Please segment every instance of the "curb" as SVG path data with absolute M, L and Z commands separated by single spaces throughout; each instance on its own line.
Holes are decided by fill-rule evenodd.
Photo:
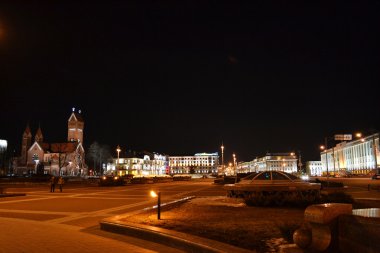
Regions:
M 0 198 L 7 197 L 11 197 L 22 196 L 26 196 L 26 194 L 24 193 L 6 194 L 7 193 L 3 194 L 0 194 Z
M 183 250 L 187 252 L 202 253 L 228 253 L 232 252 L 237 253 L 249 253 L 256 252 L 250 250 L 241 248 L 228 244 L 206 238 L 162 228 L 158 227 L 122 221 L 121 220 L 134 214 L 142 212 L 154 208 L 146 208 L 141 211 L 123 215 L 119 215 L 107 218 L 100 221 L 100 228 L 103 230 L 126 235 L 136 237 Z M 195 197 L 190 197 L 168 203 L 164 205 L 166 207 L 190 200 Z

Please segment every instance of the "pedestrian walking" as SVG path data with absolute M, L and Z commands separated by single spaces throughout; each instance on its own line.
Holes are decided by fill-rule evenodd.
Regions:
M 60 192 L 62 192 L 64 181 L 63 177 L 61 175 L 58 180 L 58 184 L 59 186 Z
M 50 185 L 50 192 L 54 192 L 55 190 L 55 178 L 53 175 L 50 179 L 50 183 L 49 181 Z

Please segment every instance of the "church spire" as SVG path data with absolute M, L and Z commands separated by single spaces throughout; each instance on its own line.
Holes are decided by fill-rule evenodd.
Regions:
M 29 125 L 29 121 L 28 121 L 25 129 L 23 135 L 23 137 L 30 137 L 31 138 L 32 137 L 31 132 L 30 126 Z
M 40 126 L 40 122 L 39 125 L 39 126 L 36 132 L 35 137 L 35 142 L 40 143 L 44 142 L 43 141 L 43 136 L 42 131 Z
M 27 152 L 31 145 L 32 136 L 31 131 L 29 126 L 29 122 L 28 121 L 22 137 L 21 152 L 21 162 L 22 164 L 26 164 L 27 160 Z

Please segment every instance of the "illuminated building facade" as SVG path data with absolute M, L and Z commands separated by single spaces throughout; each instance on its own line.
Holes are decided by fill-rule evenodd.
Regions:
M 80 113 L 75 112 L 74 107 L 68 121 L 68 135 L 67 142 L 55 143 L 50 143 L 44 142 L 42 131 L 40 127 L 38 128 L 34 137 L 34 141 L 32 144 L 32 136 L 29 124 L 27 125 L 22 137 L 21 156 L 16 161 L 15 170 L 15 174 L 23 175 L 28 174 L 49 174 L 56 175 L 79 176 L 87 175 L 87 167 L 85 164 L 85 151 L 82 145 L 84 122 Z M 73 130 L 75 125 L 75 131 Z
M 377 133 L 372 135 L 356 140 L 348 142 L 346 141 L 342 142 L 331 148 L 321 152 L 322 172 L 323 176 L 328 174 L 333 175 L 340 173 L 365 174 L 376 172 L 379 167 L 379 133 Z
M 153 153 L 143 152 L 141 153 L 135 153 L 123 158 L 114 158 L 112 163 L 107 164 L 107 169 L 105 174 L 109 174 L 122 176 L 126 175 L 131 174 L 135 176 L 146 176 L 163 175 L 167 174 L 167 165 L 168 167 L 167 157 L 164 155 Z
M 6 156 L 8 143 L 7 140 L 4 140 L 0 139 L 0 175 L 5 174 L 6 160 Z
M 81 115 L 81 111 L 79 110 L 78 112 L 80 113 L 75 113 L 73 108 L 73 112 L 71 115 L 68 120 L 68 142 L 76 142 L 83 143 L 83 137 L 84 121 Z
M 169 164 L 170 174 L 210 174 L 208 173 L 218 174 L 219 156 L 217 152 L 215 153 L 198 153 L 193 156 L 169 156 Z
M 297 160 L 298 162 L 297 156 L 293 153 L 267 153 L 266 156 L 254 159 L 253 161 L 247 162 L 243 162 L 239 163 L 237 169 L 238 173 L 258 172 L 267 170 L 272 171 L 283 171 L 289 173 L 297 173 Z
M 321 176 L 322 174 L 322 162 L 320 161 L 307 161 L 306 164 L 306 173 L 311 176 Z

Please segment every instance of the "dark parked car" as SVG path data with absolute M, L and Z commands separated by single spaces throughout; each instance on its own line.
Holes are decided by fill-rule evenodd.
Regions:
M 380 174 L 376 174 L 372 176 L 372 179 L 376 180 L 380 179 Z
M 100 178 L 99 185 L 100 186 L 118 186 L 123 185 L 125 184 L 124 179 L 123 177 L 113 176 L 103 176 Z

